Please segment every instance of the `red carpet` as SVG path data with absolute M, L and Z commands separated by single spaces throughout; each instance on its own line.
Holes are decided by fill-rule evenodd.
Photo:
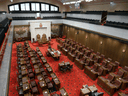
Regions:
M 68 56 L 63 55 L 61 51 L 61 56 L 59 61 L 53 61 L 55 60 L 51 57 L 47 57 L 45 51 L 46 53 L 46 51 L 48 47 L 48 45 L 46 44 L 42 46 L 38 46 L 38 44 L 34 43 L 36 44 L 29 43 L 30 47 L 34 49 L 35 51 L 37 46 L 43 54 L 47 60 L 48 64 L 49 63 L 53 70 L 55 72 L 61 83 L 61 88 L 64 87 L 68 93 L 69 95 L 70 96 L 79 96 L 80 92 L 81 87 L 82 89 L 82 85 L 84 85 L 88 84 L 89 86 L 94 84 L 98 89 L 98 92 L 103 92 L 104 94 L 104 96 L 109 96 L 102 88 L 97 85 L 97 80 L 94 81 L 87 76 L 84 72 L 84 70 L 80 70 L 74 63 L 75 62 L 71 62 L 67 57 Z M 17 79 L 16 71 L 17 71 L 16 67 L 17 65 L 16 60 L 17 62 L 16 53 L 16 44 L 13 44 L 12 51 L 11 69 L 10 75 L 9 90 L 9 94 L 7 95 L 12 96 L 18 96 L 18 93 L 15 86 L 18 85 L 17 81 L 16 77 Z M 58 69 L 58 63 L 62 62 L 63 61 L 67 62 L 68 60 L 72 65 L 73 63 L 73 68 L 71 72 L 69 72 L 61 73 Z M 58 44 L 55 39 L 52 39 L 52 43 L 51 47 L 55 49 L 57 49 L 57 44 Z M 113 95 L 116 96 L 117 96 L 117 93 L 122 90 L 120 90 Z M 40 95 L 38 96 L 43 96 L 41 91 L 40 89 Z M 128 88 L 126 89 L 127 91 L 128 89 Z M 23 45 L 23 42 L 22 43 Z

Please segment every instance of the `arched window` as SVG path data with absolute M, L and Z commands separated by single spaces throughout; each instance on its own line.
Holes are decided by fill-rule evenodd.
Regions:
M 55 11 L 55 12 L 59 11 L 59 7 L 55 5 L 47 3 L 41 2 L 20 2 L 18 3 L 13 4 L 9 5 L 8 4 L 8 8 L 9 12 L 15 12 L 13 13 L 18 12 L 32 12 L 30 13 L 35 12 L 40 12 L 49 11 L 49 12 L 53 11 L 51 12 Z

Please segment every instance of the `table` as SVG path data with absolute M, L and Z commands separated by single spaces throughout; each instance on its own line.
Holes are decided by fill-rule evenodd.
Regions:
M 59 68 L 60 71 L 62 67 L 64 69 L 67 68 L 69 65 L 70 67 L 70 62 L 66 62 L 62 61 L 62 62 L 58 64 Z
M 70 62 L 65 62 L 65 66 L 70 66 Z
M 62 62 L 60 63 L 59 64 L 59 70 L 62 68 L 64 68 L 65 64 L 66 63 Z
M 51 49 L 47 49 L 47 50 L 50 55 L 50 56 L 54 58 L 54 60 L 59 60 L 59 59 L 61 55 L 60 51 L 56 50 L 52 48 Z

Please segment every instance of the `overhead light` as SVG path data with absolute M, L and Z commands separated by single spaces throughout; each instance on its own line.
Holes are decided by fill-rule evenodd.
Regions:
M 85 0 L 86 2 L 90 2 L 94 0 Z
M 85 0 L 78 0 L 80 1 L 76 1 L 66 2 L 62 4 L 64 5 L 73 4 L 80 3 Z
M 71 1 L 73 2 L 69 2 L 72 4 L 77 3 L 75 1 Z
M 114 6 L 115 4 L 112 0 L 110 3 L 111 6 Z
M 9 0 L 12 2 L 13 2 L 13 0 Z
M 66 2 L 65 4 L 70 4 L 70 2 Z

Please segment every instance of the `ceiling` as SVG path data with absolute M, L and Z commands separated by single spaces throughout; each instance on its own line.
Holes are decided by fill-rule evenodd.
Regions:
M 119 2 L 124 1 L 128 1 L 128 0 L 57 0 L 63 3 L 74 1 L 85 1 L 86 3 L 86 1 L 99 2 L 112 2 L 110 1 Z
M 67 2 L 76 1 L 82 1 L 80 0 L 57 0 L 63 3 Z

